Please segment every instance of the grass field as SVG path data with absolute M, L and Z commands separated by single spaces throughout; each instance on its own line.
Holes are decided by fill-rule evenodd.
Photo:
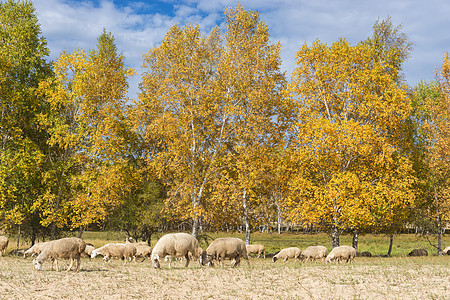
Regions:
M 162 269 L 158 270 L 154 269 L 148 260 L 144 262 L 130 263 L 124 266 L 122 261 L 114 260 L 107 264 L 100 259 L 83 259 L 80 273 L 50 270 L 50 263 L 46 262 L 41 272 L 34 270 L 31 258 L 26 259 L 10 255 L 0 257 L 0 299 L 58 299 L 62 298 L 79 299 L 450 299 L 450 256 L 406 257 L 406 253 L 415 248 L 425 248 L 431 253 L 435 252 L 426 240 L 410 235 L 401 235 L 394 238 L 393 258 L 356 258 L 353 264 L 326 264 L 322 262 L 301 263 L 292 261 L 272 263 L 270 259 L 250 258 L 250 266 L 243 260 L 240 267 L 232 269 L 228 264 L 223 268 L 219 267 L 213 268 L 199 267 L 198 262 L 192 262 L 188 269 L 183 268 L 185 262 L 172 262 L 173 269 L 167 269 L 167 263 L 162 262 Z M 322 244 L 331 249 L 327 235 L 281 234 L 283 235 L 253 234 L 252 242 L 265 244 L 270 252 L 289 246 L 305 247 L 312 244 Z M 389 238 L 385 236 L 367 235 L 360 238 L 360 251 L 370 251 L 375 254 L 386 254 Z M 82 236 L 87 242 L 91 242 L 96 246 L 123 240 L 123 233 L 87 233 Z M 343 237 L 340 244 L 350 244 L 350 237 Z M 210 234 L 211 238 L 233 234 Z M 450 244 L 450 239 L 446 236 L 444 241 L 446 245 Z M 68 261 L 62 261 L 61 266 L 67 265 Z

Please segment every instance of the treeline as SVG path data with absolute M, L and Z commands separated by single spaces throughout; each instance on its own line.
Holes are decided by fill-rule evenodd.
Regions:
M 378 232 L 393 234 L 411 225 L 437 235 L 440 250 L 440 235 L 450 219 L 449 170 L 449 127 L 450 63 L 447 54 L 435 81 L 408 88 L 402 72 L 402 63 L 411 55 L 412 45 L 400 26 L 394 27 L 390 19 L 375 22 L 372 36 L 352 46 L 343 38 L 329 45 L 316 40 L 311 45 L 305 44 L 297 52 L 295 69 L 289 82 L 281 69 L 280 44 L 271 42 L 268 28 L 256 11 L 247 11 L 239 5 L 226 10 L 222 32 L 218 27 L 202 34 L 198 25 L 172 26 L 159 46 L 152 47 L 143 57 L 144 72 L 137 99 L 127 99 L 128 78 L 136 73 L 125 65 L 125 59 L 116 47 L 113 35 L 104 29 L 94 51 L 80 49 L 69 53 L 63 52 L 55 62 L 48 62 L 49 53 L 32 2 L 8 0 L 0 4 L 0 144 L 0 225 L 6 231 L 19 233 L 33 241 L 43 235 L 54 238 L 60 229 L 80 230 L 109 227 L 148 240 L 153 233 L 164 228 L 188 228 L 196 236 L 203 230 L 232 230 L 245 227 L 248 243 L 251 231 L 260 227 L 294 223 L 307 228 L 314 227 L 330 234 L 333 247 L 338 245 L 342 232 L 357 233 Z

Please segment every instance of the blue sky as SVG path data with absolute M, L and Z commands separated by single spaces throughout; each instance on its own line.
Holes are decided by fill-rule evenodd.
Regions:
M 310 44 L 317 39 L 330 44 L 343 37 L 353 45 L 371 36 L 374 21 L 385 19 L 389 16 L 394 25 L 403 25 L 403 30 L 414 44 L 414 49 L 404 68 L 407 84 L 414 85 L 422 80 L 433 81 L 435 69 L 440 67 L 445 52 L 450 50 L 450 1 L 442 0 L 282 0 L 246 0 L 238 1 L 216 0 L 152 0 L 148 1 L 118 0 L 33 0 L 44 35 L 52 52 L 50 57 L 55 60 L 63 50 L 70 51 L 78 48 L 95 49 L 97 38 L 104 28 L 115 36 L 118 49 L 126 57 L 127 65 L 141 72 L 142 55 L 161 42 L 171 25 L 176 24 L 197 23 L 205 34 L 222 22 L 225 8 L 234 6 L 239 2 L 245 9 L 259 11 L 262 19 L 269 26 L 272 42 L 281 41 L 283 48 L 281 54 L 283 63 L 282 67 L 289 77 L 295 66 L 295 54 L 305 42 Z M 136 98 L 140 76 L 138 75 L 130 80 L 130 97 Z

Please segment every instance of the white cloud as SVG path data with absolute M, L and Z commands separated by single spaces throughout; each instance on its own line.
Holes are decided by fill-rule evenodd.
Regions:
M 95 6 L 92 1 L 44 0 L 34 1 L 44 35 L 52 52 L 52 58 L 56 59 L 62 50 L 71 51 L 76 48 L 95 49 L 96 41 L 104 27 L 115 36 L 118 49 L 125 55 L 129 66 L 141 71 L 142 55 L 160 42 L 172 24 L 198 23 L 203 32 L 207 32 L 218 23 L 223 21 L 223 13 L 226 7 L 232 7 L 239 2 L 248 10 L 258 10 L 269 27 L 272 42 L 282 41 L 283 47 L 282 54 L 283 68 L 290 73 L 295 65 L 295 54 L 304 42 L 312 43 L 316 38 L 329 44 L 344 36 L 352 45 L 371 36 L 373 23 L 390 15 L 394 25 L 402 24 L 411 41 L 415 43 L 415 49 L 411 57 L 405 64 L 406 80 L 413 85 L 422 79 L 434 80 L 434 69 L 441 64 L 443 55 L 450 47 L 450 39 L 446 34 L 446 29 L 450 27 L 450 2 L 435 0 L 424 1 L 420 0 L 374 0 L 368 1 L 346 0 L 335 1 L 329 0 L 283 0 L 279 1 L 267 0 L 243 0 L 239 1 L 215 0 L 163 0 L 174 7 L 166 13 L 154 7 L 155 2 L 135 1 L 129 0 L 127 6 L 118 7 L 110 0 L 102 0 Z M 135 97 L 140 76 L 135 76 L 131 81 L 130 96 Z

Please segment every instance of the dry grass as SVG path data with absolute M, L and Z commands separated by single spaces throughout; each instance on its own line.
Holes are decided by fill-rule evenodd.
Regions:
M 197 262 L 193 262 L 188 269 L 183 269 L 184 262 L 173 263 L 174 268 L 167 270 L 167 263 L 163 263 L 162 269 L 154 270 L 148 261 L 123 265 L 122 261 L 113 260 L 111 264 L 106 264 L 100 259 L 82 259 L 82 269 L 79 273 L 50 271 L 50 263 L 45 263 L 41 272 L 34 270 L 31 259 L 10 256 L 0 257 L 0 298 L 45 299 L 73 298 L 80 299 L 226 299 L 416 299 L 450 299 L 450 256 L 414 258 L 399 257 L 391 258 L 357 258 L 353 264 L 326 264 L 322 262 L 302 264 L 294 261 L 272 263 L 269 259 L 252 259 L 249 267 L 244 260 L 239 268 L 231 269 L 227 263 L 225 268 L 200 268 Z

